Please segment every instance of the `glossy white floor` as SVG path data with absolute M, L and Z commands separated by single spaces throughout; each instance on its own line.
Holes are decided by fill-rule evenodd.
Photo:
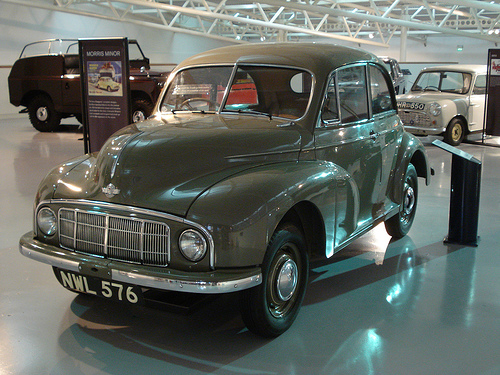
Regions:
M 459 147 L 482 161 L 483 166 L 479 229 L 480 241 L 478 248 L 443 244 L 448 228 L 448 220 L 451 156 L 424 139 L 436 174 L 430 187 L 420 184 L 420 199 L 416 220 L 409 236 L 393 243 L 380 226 L 334 257 L 331 263 L 313 268 L 303 308 L 291 330 L 273 340 L 264 340 L 246 331 L 237 311 L 235 295 L 230 295 L 216 300 L 187 316 L 159 310 L 134 308 L 76 295 L 62 288 L 56 280 L 50 267 L 23 257 L 18 251 L 18 238 L 32 227 L 32 202 L 38 182 L 51 167 L 83 152 L 82 135 L 69 127 L 58 133 L 42 134 L 32 128 L 25 114 L 0 118 L 1 189 L 0 194 L 0 374 L 271 374 L 500 374 L 500 148 L 465 144 Z

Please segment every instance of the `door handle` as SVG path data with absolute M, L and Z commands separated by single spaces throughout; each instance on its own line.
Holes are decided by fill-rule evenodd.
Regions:
M 370 132 L 370 139 L 373 139 L 371 140 L 376 141 L 379 135 L 379 134 L 372 130 Z

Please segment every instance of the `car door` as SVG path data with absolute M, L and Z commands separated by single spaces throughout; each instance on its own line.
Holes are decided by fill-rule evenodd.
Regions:
M 375 206 L 373 210 L 373 215 L 375 219 L 383 215 L 395 205 L 389 198 L 389 188 L 388 184 L 390 180 L 391 174 L 396 164 L 398 141 L 402 136 L 404 130 L 397 116 L 397 106 L 395 98 L 390 88 L 390 78 L 384 70 L 377 65 L 369 64 L 368 67 L 370 87 L 370 99 L 372 119 L 373 120 L 372 137 L 376 137 L 377 144 L 377 148 L 380 153 L 381 163 L 381 167 L 379 175 L 379 186 L 374 189 L 374 194 L 379 194 L 371 199 Z
M 380 183 L 382 176 L 381 138 L 377 134 L 377 129 L 373 120 L 370 115 L 367 68 L 366 64 L 357 64 L 338 69 L 330 76 L 322 110 L 321 120 L 315 132 L 316 159 L 330 161 L 344 169 L 349 176 L 343 187 L 337 189 L 335 223 L 324 223 L 335 226 L 335 247 L 343 243 L 352 233 L 365 227 L 373 222 L 373 213 L 380 195 Z
M 469 98 L 469 112 L 468 116 L 469 122 L 469 131 L 478 131 L 483 129 L 484 123 L 485 102 L 486 86 L 486 74 L 476 76 L 475 80 L 471 94 Z

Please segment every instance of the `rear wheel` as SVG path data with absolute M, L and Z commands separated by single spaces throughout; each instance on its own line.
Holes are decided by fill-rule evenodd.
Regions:
M 463 122 L 459 119 L 454 119 L 450 121 L 444 134 L 444 141 L 449 144 L 453 146 L 458 146 L 462 141 L 464 137 L 465 133 L 465 127 Z
M 416 212 L 418 193 L 418 179 L 415 167 L 409 163 L 405 176 L 403 187 L 403 193 L 402 202 L 398 214 L 385 221 L 385 226 L 389 235 L 398 238 L 405 236 L 409 231 L 412 225 Z
M 262 283 L 258 286 L 242 292 L 241 297 L 241 313 L 244 321 L 249 330 L 264 337 L 276 337 L 286 331 L 292 324 L 299 312 L 307 285 L 309 267 L 306 243 L 302 234 L 298 228 L 290 223 L 280 226 L 272 237 L 267 250 L 262 267 Z
M 38 95 L 33 98 L 30 102 L 28 106 L 29 117 L 32 124 L 34 128 L 41 132 L 51 132 L 57 130 L 60 124 L 61 118 L 61 114 L 56 111 L 52 101 L 48 96 L 44 95 Z

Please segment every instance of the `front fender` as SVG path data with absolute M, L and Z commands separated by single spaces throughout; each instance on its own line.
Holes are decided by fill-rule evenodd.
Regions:
M 188 211 L 187 219 L 201 224 L 212 233 L 215 249 L 215 267 L 243 267 L 261 264 L 270 238 L 280 221 L 294 205 L 306 201 L 316 206 L 322 217 L 321 222 L 326 223 L 325 228 L 327 242 L 332 243 L 335 234 L 336 196 L 339 189 L 350 189 L 351 185 L 345 171 L 332 163 L 317 161 L 279 163 L 254 168 L 233 176 L 211 187 L 196 200 Z

